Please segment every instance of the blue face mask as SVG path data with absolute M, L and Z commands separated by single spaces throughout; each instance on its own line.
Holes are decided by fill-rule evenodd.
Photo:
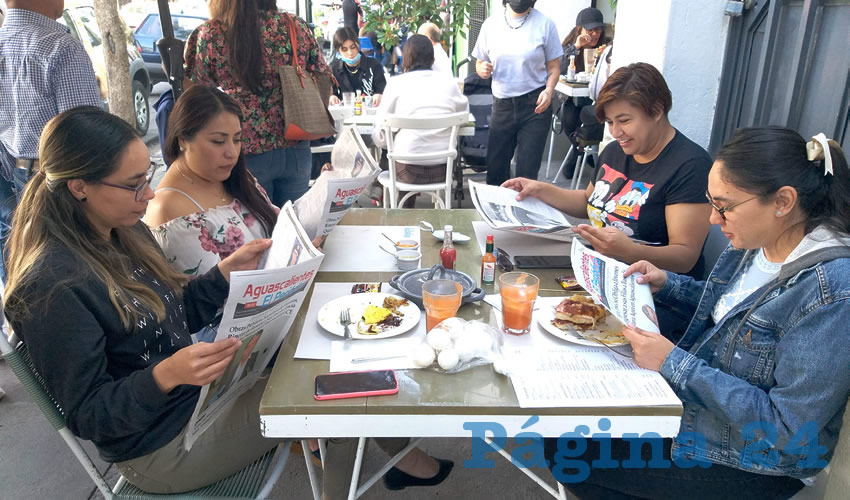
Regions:
M 355 65 L 360 61 L 361 57 L 361 53 L 358 52 L 356 56 L 354 58 L 350 59 L 345 57 L 340 54 L 339 56 L 342 61 L 349 65 Z

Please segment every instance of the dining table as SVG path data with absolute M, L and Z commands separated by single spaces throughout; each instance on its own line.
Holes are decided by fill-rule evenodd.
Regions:
M 533 423 L 532 431 L 544 437 L 557 437 L 580 426 L 588 426 L 591 432 L 598 432 L 598 423 L 607 418 L 611 428 L 602 429 L 615 438 L 630 433 L 644 434 L 650 432 L 663 437 L 674 437 L 679 429 L 682 410 L 681 402 L 661 405 L 566 405 L 559 407 L 524 408 L 520 405 L 510 378 L 499 373 L 489 364 L 450 374 L 424 369 L 398 371 L 399 389 L 398 394 L 323 401 L 314 399 L 314 378 L 329 371 L 328 359 L 297 359 L 295 355 L 300 338 L 322 328 L 304 312 L 309 305 L 316 287 L 322 283 L 383 282 L 385 292 L 393 292 L 386 284 L 400 271 L 324 271 L 320 268 L 302 309 L 284 341 L 270 375 L 259 408 L 263 434 L 268 437 L 297 439 L 346 437 L 360 438 L 360 447 L 368 437 L 412 437 L 411 448 L 423 437 L 472 439 L 471 427 L 498 424 L 509 438 L 525 431 Z M 473 236 L 482 222 L 477 210 L 351 208 L 337 227 L 352 226 L 416 226 L 422 219 L 438 229 L 449 224 L 458 232 Z M 454 244 L 457 254 L 456 269 L 479 280 L 482 255 L 481 247 L 474 235 L 471 242 Z M 466 320 L 498 325 L 498 310 L 485 301 L 462 304 L 456 316 Z M 531 272 L 541 280 L 539 296 L 567 297 L 567 293 L 558 289 L 555 278 L 571 272 L 563 269 L 536 269 Z M 437 264 L 442 243 L 427 232 L 422 232 L 420 246 L 423 268 Z M 392 462 L 357 489 L 357 481 L 352 480 L 350 498 L 357 498 L 391 466 Z M 519 469 L 557 498 L 565 498 L 562 485 L 553 488 L 528 470 Z M 547 335 L 536 324 L 528 336 Z M 481 287 L 489 294 L 499 293 L 497 285 Z M 360 459 L 353 466 L 353 477 L 359 477 Z M 497 248 L 504 232 L 494 230 Z M 352 259 L 356 259 L 355 250 L 349 250 Z M 529 235 L 530 244 L 539 239 Z M 306 459 L 309 473 L 313 464 Z M 319 494 L 313 481 L 314 496 Z

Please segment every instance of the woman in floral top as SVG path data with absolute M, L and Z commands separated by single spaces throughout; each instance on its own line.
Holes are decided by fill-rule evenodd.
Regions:
M 281 207 L 287 200 L 295 200 L 307 191 L 311 170 L 311 155 L 308 141 L 294 142 L 284 140 L 283 119 L 284 98 L 277 68 L 291 64 L 292 51 L 291 36 L 284 13 L 278 12 L 274 0 L 211 0 L 210 5 L 211 19 L 198 27 L 187 40 L 185 51 L 185 74 L 193 83 L 218 87 L 238 101 L 245 113 L 245 120 L 242 139 L 247 167 L 265 189 L 274 204 Z M 295 18 L 298 61 L 308 72 L 332 74 L 313 36 L 303 19 Z
M 201 275 L 249 241 L 269 237 L 277 217 L 277 208 L 272 205 L 245 166 L 242 150 L 243 119 L 240 105 L 218 89 L 197 85 L 188 89 L 177 102 L 170 117 L 164 155 L 173 163 L 159 184 L 156 196 L 149 205 L 144 218 L 173 268 L 193 277 Z

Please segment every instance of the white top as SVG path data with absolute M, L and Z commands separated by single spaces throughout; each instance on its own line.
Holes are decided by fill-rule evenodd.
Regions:
M 450 76 L 453 76 L 450 59 L 440 43 L 433 45 L 434 55 L 435 60 L 432 66 L 433 71 L 444 72 Z
M 228 204 L 205 210 L 188 194 L 175 188 L 160 188 L 157 192 L 166 190 L 177 192 L 185 196 L 197 206 L 198 212 L 176 218 L 151 228 L 151 233 L 159 244 L 169 263 L 173 268 L 193 278 L 206 272 L 247 242 L 257 239 L 268 237 L 259 221 L 235 198 Z
M 612 50 L 613 45 L 609 45 L 602 53 L 597 60 L 596 67 L 589 83 L 590 98 L 595 102 L 598 98 L 598 96 L 605 83 L 610 75 L 611 68 L 611 64 L 607 62 L 607 59 Z
M 468 100 L 461 93 L 454 79 L 445 73 L 429 70 L 417 70 L 393 77 L 388 82 L 375 118 L 375 127 L 372 134 L 373 140 L 378 147 L 386 147 L 383 125 L 385 114 L 395 114 L 413 117 L 449 114 L 468 110 Z M 451 129 L 435 130 L 420 130 L 402 129 L 394 137 L 394 151 L 405 154 L 434 152 L 447 149 Z M 446 164 L 444 159 L 420 162 L 426 165 Z
M 498 98 L 508 98 L 526 94 L 545 85 L 547 79 L 546 62 L 561 58 L 563 51 L 555 23 L 533 7 L 526 18 L 507 15 L 507 20 L 511 26 L 506 23 L 504 11 L 497 11 L 483 23 L 479 36 L 472 55 L 477 59 L 493 63 L 492 86 L 493 95 Z M 519 25 L 523 25 L 516 29 L 511 28 Z
M 712 312 L 712 318 L 716 324 L 737 305 L 757 290 L 777 276 L 783 263 L 771 263 L 765 256 L 763 249 L 759 249 L 751 258 L 744 271 L 736 276 L 731 282 L 727 292 L 722 295 L 716 304 Z

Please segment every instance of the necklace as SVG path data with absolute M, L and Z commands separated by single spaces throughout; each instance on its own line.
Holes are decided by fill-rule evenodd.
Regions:
M 195 184 L 194 180 L 185 174 L 180 167 L 180 163 L 175 161 L 174 164 L 176 167 L 178 172 L 193 185 Z M 227 202 L 226 193 L 224 194 L 226 195 L 217 195 L 221 201 L 225 203 Z
M 356 74 L 358 73 L 360 68 L 358 66 L 353 69 L 352 68 L 352 67 L 347 64 L 344 63 L 344 66 L 350 74 Z
M 528 18 L 530 14 L 530 8 L 529 11 L 523 18 L 519 25 L 515 26 L 511 24 L 508 20 L 507 15 L 506 13 L 507 9 L 503 12 L 505 22 L 508 27 L 515 30 L 521 28 L 524 24 Z

